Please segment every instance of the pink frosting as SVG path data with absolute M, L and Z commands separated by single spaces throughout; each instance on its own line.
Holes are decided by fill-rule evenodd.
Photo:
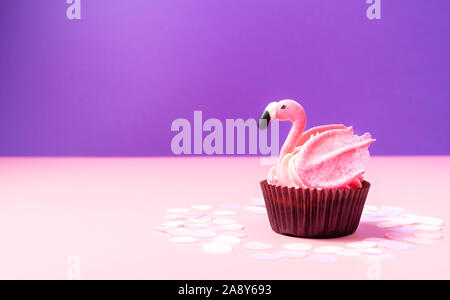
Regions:
M 268 183 L 276 185 L 300 188 L 322 188 L 326 189 L 357 188 L 361 187 L 364 171 L 370 156 L 368 148 L 373 141 L 369 133 L 359 136 L 355 135 L 352 128 L 341 125 L 328 125 L 314 128 L 302 134 L 294 150 L 281 157 L 279 163 L 270 169 L 268 177 Z

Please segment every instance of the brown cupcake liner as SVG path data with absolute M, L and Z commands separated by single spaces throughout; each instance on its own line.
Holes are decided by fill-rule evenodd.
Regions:
M 366 181 L 362 181 L 362 187 L 358 189 L 309 189 L 291 188 L 272 185 L 265 180 L 260 183 L 262 190 L 271 227 L 276 233 L 292 236 L 314 238 L 327 238 L 344 236 L 349 235 L 355 232 L 359 224 L 366 198 L 370 188 L 370 183 Z

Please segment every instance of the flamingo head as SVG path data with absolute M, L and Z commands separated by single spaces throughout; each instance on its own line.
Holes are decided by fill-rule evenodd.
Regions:
M 296 101 L 287 99 L 277 102 L 271 102 L 266 108 L 259 120 L 259 129 L 266 129 L 270 121 L 276 119 L 282 121 L 291 121 L 292 123 L 301 122 L 306 123 L 306 115 L 304 110 L 302 106 Z

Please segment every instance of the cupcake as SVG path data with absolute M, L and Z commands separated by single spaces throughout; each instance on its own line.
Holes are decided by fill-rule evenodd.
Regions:
M 265 201 L 271 227 L 276 232 L 281 234 L 301 237 L 318 238 L 326 238 L 344 236 L 354 233 L 358 227 L 365 202 L 371 184 L 364 180 L 364 171 L 370 156 L 368 148 L 374 140 L 369 133 L 360 136 L 353 134 L 353 128 L 338 124 L 320 126 L 304 131 L 306 123 L 306 116 L 303 107 L 294 100 L 283 100 L 279 102 L 272 102 L 266 108 L 259 121 L 259 129 L 266 129 L 270 120 L 291 121 L 292 127 L 284 144 L 281 149 L 279 162 L 270 169 L 267 179 L 260 183 Z

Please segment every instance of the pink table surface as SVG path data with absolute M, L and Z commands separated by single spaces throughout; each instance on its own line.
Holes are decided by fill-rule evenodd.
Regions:
M 268 167 L 261 165 L 259 158 L 191 158 L 0 158 L 0 279 L 67 279 L 68 257 L 75 255 L 79 260 L 81 279 L 367 279 L 369 264 L 366 258 L 339 258 L 335 263 L 321 264 L 302 259 L 264 262 L 251 259 L 246 249 L 240 248 L 222 256 L 203 253 L 198 246 L 175 245 L 166 237 L 151 230 L 161 222 L 167 208 L 188 207 L 193 204 L 219 204 L 233 203 L 245 205 L 254 197 L 261 197 L 259 181 L 265 177 Z M 372 184 L 367 203 L 378 206 L 398 206 L 413 210 L 420 214 L 441 218 L 448 224 L 449 217 L 450 157 L 373 157 L 367 171 L 367 178 Z M 396 252 L 396 259 L 382 261 L 380 267 L 380 279 L 450 279 L 450 239 L 445 238 L 447 230 L 444 226 L 444 238 L 433 245 L 417 246 L 408 251 Z M 265 215 L 242 215 L 240 221 L 244 223 L 250 239 L 269 242 L 277 246 L 285 243 L 305 240 L 275 234 L 270 227 Z M 306 240 L 315 245 L 344 245 L 349 242 L 372 236 L 383 236 L 385 230 L 361 225 L 356 233 L 344 238 L 328 240 Z

